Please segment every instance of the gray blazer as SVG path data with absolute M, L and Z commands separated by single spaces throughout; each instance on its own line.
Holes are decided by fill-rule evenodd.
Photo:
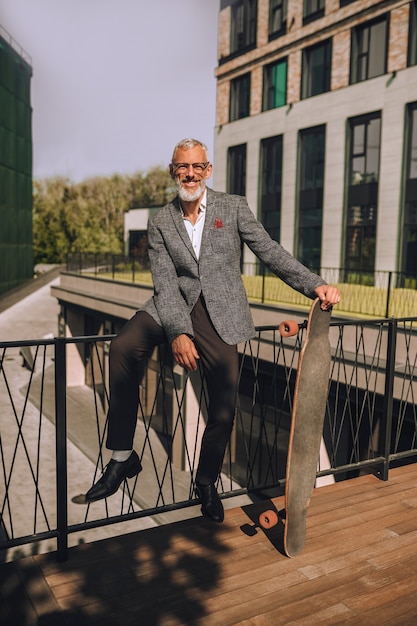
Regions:
M 246 243 L 258 258 L 276 275 L 296 290 L 311 298 L 315 296 L 314 289 L 325 282 L 318 276 L 312 273 L 269 236 L 262 225 L 255 218 L 244 197 L 214 191 L 207 188 L 207 206 L 199 260 L 197 260 L 184 224 L 178 197 L 163 207 L 157 214 L 150 218 L 148 226 L 149 251 L 155 295 L 140 308 L 147 312 L 163 327 L 170 342 L 177 336 L 183 333 L 193 336 L 193 329 L 190 314 L 201 293 L 204 298 L 211 320 L 221 338 L 228 344 L 237 344 L 254 336 L 255 331 L 248 301 L 241 277 L 240 262 L 242 241 Z

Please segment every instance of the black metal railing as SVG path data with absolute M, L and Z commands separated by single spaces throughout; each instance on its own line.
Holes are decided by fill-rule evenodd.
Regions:
M 105 450 L 109 335 L 72 338 L 53 338 L 36 341 L 0 342 L 0 395 L 1 411 L 0 434 L 0 555 L 9 560 L 19 553 L 19 547 L 42 542 L 44 550 L 53 550 L 56 542 L 59 560 L 66 559 L 69 537 L 77 538 L 91 529 L 122 523 L 127 530 L 130 521 L 140 519 L 144 524 L 169 522 L 184 509 L 195 504 L 194 485 L 200 438 L 204 427 L 206 408 L 204 385 L 198 373 L 189 375 L 172 364 L 169 351 L 161 349 L 153 355 L 141 388 L 135 447 L 142 459 L 143 471 L 110 498 L 87 506 L 81 496 L 97 478 L 105 464 L 109 453 Z M 385 480 L 392 465 L 414 461 L 417 451 L 417 406 L 416 401 L 417 317 L 392 320 L 334 323 L 330 329 L 332 360 L 322 446 L 317 476 L 338 481 L 366 472 L 373 472 Z M 304 330 L 294 338 L 282 339 L 275 326 L 258 328 L 256 337 L 242 346 L 240 354 L 240 380 L 235 427 L 226 456 L 218 487 L 222 497 L 259 492 L 279 494 L 283 492 L 295 373 Z
M 321 267 L 316 270 L 328 283 L 338 285 L 342 293 L 342 300 L 338 308 L 338 313 L 356 316 L 398 318 L 413 317 L 417 310 L 417 275 L 403 272 L 389 271 L 364 271 L 347 268 L 333 268 Z M 121 255 L 79 253 L 72 255 L 67 261 L 66 267 L 67 271 L 90 274 L 95 276 L 151 285 L 152 281 L 148 258 L 129 257 Z M 309 306 L 309 300 L 289 287 L 269 271 L 259 261 L 254 263 L 242 263 L 242 277 L 249 300 L 265 304 L 283 304 L 293 306 Z

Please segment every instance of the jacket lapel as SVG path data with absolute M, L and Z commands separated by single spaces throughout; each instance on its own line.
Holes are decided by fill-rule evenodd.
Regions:
M 194 259 L 196 259 L 194 251 L 192 246 L 191 241 L 184 224 L 184 220 L 180 206 L 178 197 L 176 197 L 170 205 L 170 210 L 174 226 L 185 245 L 192 255 Z
M 204 227 L 202 236 L 202 240 L 200 254 L 200 259 L 207 251 L 211 249 L 211 237 L 213 233 L 214 228 L 213 226 L 214 222 L 214 218 L 216 210 L 215 198 L 213 193 L 211 189 L 207 188 L 207 196 L 206 213 Z

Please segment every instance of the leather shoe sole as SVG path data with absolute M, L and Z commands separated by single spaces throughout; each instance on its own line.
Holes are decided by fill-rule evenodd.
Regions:
M 196 486 L 196 492 L 201 502 L 201 511 L 203 516 L 215 522 L 220 523 L 224 521 L 224 511 L 222 503 L 215 487 L 213 484 L 208 485 L 204 485 L 197 483 Z
M 118 462 L 112 459 L 108 463 L 102 476 L 88 491 L 85 496 L 86 502 L 92 502 L 106 498 L 116 493 L 125 478 L 131 478 L 138 474 L 143 469 L 140 460 L 136 452 L 133 450 L 131 455 L 125 462 Z

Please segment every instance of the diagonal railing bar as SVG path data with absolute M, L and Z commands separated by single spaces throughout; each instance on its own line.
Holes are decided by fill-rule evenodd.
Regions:
M 33 380 L 34 366 L 31 370 L 30 377 L 24 400 L 23 408 L 21 418 L 19 418 L 11 387 L 9 384 L 8 377 L 2 367 L 3 378 L 17 428 L 18 432 L 13 451 L 8 475 L 6 471 L 5 489 L 5 493 L 8 494 L 10 487 L 14 468 L 16 460 L 20 443 L 23 448 L 35 490 L 35 495 L 36 501 L 40 504 L 48 531 L 50 528 L 48 518 L 39 489 L 39 485 L 36 478 L 36 473 L 33 466 L 28 448 L 23 433 L 23 423 L 25 419 L 26 411 L 28 403 L 29 391 Z M 34 358 L 35 365 L 39 348 L 38 344 Z M 1 512 L 1 518 L 3 518 L 4 508 L 3 504 Z M 34 532 L 36 532 L 36 520 L 34 517 Z
M 366 357 L 363 341 L 363 328 L 362 326 L 357 329 L 356 340 L 356 356 L 353 383 L 349 388 L 354 390 L 355 398 L 354 406 L 356 407 L 355 415 L 350 416 L 350 435 L 352 442 L 352 447 L 349 462 L 354 463 L 360 461 L 360 450 L 358 444 L 364 409 L 364 405 L 368 391 L 368 389 L 365 384 L 365 395 L 361 394 L 359 374 L 364 366 Z M 365 372 L 365 381 L 368 383 L 366 370 L 362 370 Z
M 417 370 L 417 351 L 413 351 L 414 357 L 413 361 L 411 358 L 412 351 L 411 347 L 412 339 L 415 334 L 413 323 L 408 324 L 404 321 L 401 324 L 402 336 L 404 339 L 404 343 L 406 350 L 406 359 L 404 365 L 404 375 L 401 380 L 401 398 L 399 406 L 397 426 L 395 433 L 394 444 L 394 452 L 398 450 L 403 429 L 408 414 L 407 409 L 411 407 L 412 411 L 414 429 L 411 447 L 415 449 L 417 440 L 417 413 L 416 409 L 417 401 L 415 389 L 413 384 L 414 374 Z
M 95 483 L 99 475 L 103 473 L 105 469 L 105 464 L 103 456 L 103 450 L 107 429 L 107 418 L 102 431 L 101 429 L 99 417 L 99 409 L 97 400 L 95 367 L 92 364 L 91 371 L 95 414 L 95 421 L 98 443 L 98 454 L 95 467 L 92 484 Z M 98 342 L 95 342 L 93 345 L 96 358 L 101 376 L 101 380 L 105 380 L 103 364 L 98 351 Z M 86 522 L 90 511 L 90 503 L 88 503 L 85 514 L 85 520 Z M 109 508 L 107 500 L 106 498 L 104 504 L 107 517 L 109 514 Z M 123 497 L 124 498 L 126 483 L 123 484 Z M 109 393 L 104 385 L 105 394 Z M 91 342 L 88 345 L 91 353 Z M 122 503 L 121 514 L 123 511 L 123 499 Z
M 201 363 L 198 361 L 198 369 L 200 376 L 201 382 L 198 406 L 199 404 L 199 409 L 197 417 L 196 436 L 196 442 L 202 437 L 205 428 L 203 407 L 205 407 L 206 414 L 208 414 L 208 408 L 209 404 L 204 373 Z M 193 448 L 192 458 L 190 455 L 188 450 L 189 446 L 186 443 L 186 453 L 191 468 L 197 468 L 198 457 L 197 455 L 198 451 L 196 444 Z M 191 471 L 191 480 L 190 485 L 189 498 L 192 498 L 195 492 L 196 478 L 196 471 Z M 222 475 L 220 475 L 219 479 L 223 492 L 224 488 L 222 481 Z
M 5 487 L 4 493 L 4 497 L 0 514 L 0 521 L 3 527 L 4 526 L 5 516 L 4 514 L 6 509 L 7 510 L 9 525 L 9 534 L 12 538 L 14 537 L 13 520 L 10 500 L 8 486 L 8 475 L 6 467 L 4 450 L 3 443 L 3 439 L 0 431 L 0 447 L 2 467 L 3 479 Z M 0 374 L 4 375 L 3 363 L 6 357 L 6 348 L 4 347 L 2 351 L 0 362 Z
M 178 425 L 181 424 L 182 430 L 185 436 L 184 425 L 182 419 L 182 407 L 184 406 L 186 395 L 186 387 L 188 380 L 188 376 L 186 377 L 185 382 L 182 388 L 182 393 L 180 393 L 176 383 L 176 375 L 173 376 L 174 396 L 177 402 L 177 413 L 174 419 L 174 425 L 172 433 L 172 439 L 174 439 L 177 433 Z M 169 473 L 171 492 L 172 499 L 175 500 L 174 486 L 172 472 L 172 465 L 170 461 L 170 455 L 167 453 L 162 469 L 162 473 L 159 481 L 160 485 L 156 506 L 166 504 L 163 489 L 167 473 Z M 163 364 L 161 364 L 161 369 L 163 377 L 162 382 L 162 388 L 165 388 L 166 383 L 165 368 Z M 163 408 L 163 416 L 165 417 L 167 413 L 167 407 L 165 406 L 166 398 L 164 393 L 163 398 L 164 407 Z M 184 435 L 184 443 L 186 446 L 186 440 Z
M 14 536 L 13 519 L 10 500 L 9 493 L 8 489 L 6 488 L 3 502 L 2 507 L 0 514 L 0 523 L 4 528 L 6 519 L 5 518 L 5 510 L 7 513 L 7 520 L 9 524 L 9 538 Z M 7 474 L 5 465 L 4 454 L 4 450 L 2 437 L 0 432 L 0 450 L 2 466 L 3 481 L 6 486 L 7 483 Z
M 356 420 L 356 424 L 352 425 L 352 439 L 353 443 L 350 463 L 361 460 L 360 437 L 364 420 L 368 417 L 369 432 L 371 437 L 374 425 L 377 376 L 380 368 L 380 351 L 382 343 L 382 328 L 380 327 L 377 339 L 373 350 L 370 354 L 370 359 L 366 364 L 366 358 L 367 350 L 365 346 L 363 327 L 361 327 L 359 340 L 357 346 L 357 354 L 362 356 L 362 360 L 358 365 L 362 366 L 365 380 L 365 392 L 362 399 L 357 398 L 357 405 L 359 409 Z M 358 386 L 356 386 L 356 393 L 358 393 Z M 368 441 L 368 451 L 370 446 Z
M 247 483 L 250 487 L 255 484 L 253 476 L 253 463 L 251 463 L 252 455 L 253 428 L 254 426 L 254 408 L 256 404 L 256 399 L 259 392 L 258 371 L 258 361 L 253 352 L 253 346 L 252 342 L 246 342 L 243 355 L 246 356 L 247 349 L 249 353 L 250 363 L 252 365 L 253 377 L 254 382 L 252 392 L 252 407 L 250 417 L 249 431 L 248 436 L 244 438 L 248 462 L 247 469 Z M 242 431 L 245 435 L 245 429 L 242 419 Z M 259 332 L 258 335 L 258 339 L 257 346 L 259 351 Z M 243 367 L 243 358 L 242 360 L 242 369 Z M 242 373 L 241 369 L 240 376 Z
M 333 412 L 329 412 L 328 421 L 330 425 L 331 443 L 332 447 L 329 454 L 331 466 L 338 466 L 337 456 L 343 437 L 346 432 L 352 436 L 355 428 L 355 417 L 351 402 L 352 390 L 356 395 L 358 388 L 358 382 L 357 377 L 359 364 L 358 359 L 358 329 L 355 327 L 355 338 L 354 355 L 353 360 L 346 351 L 343 342 L 343 328 L 340 331 L 333 362 L 338 364 L 337 370 L 333 367 L 330 378 L 337 381 L 334 412 L 332 420 L 330 416 Z M 352 404 L 356 408 L 358 399 Z
M 286 362 L 286 355 L 287 351 L 285 348 L 283 339 L 280 335 L 278 341 L 274 338 L 276 344 L 279 348 L 276 356 L 275 365 L 275 374 L 273 381 L 277 385 L 270 388 L 275 392 L 278 385 L 278 371 L 279 357 L 283 357 L 283 363 L 285 378 L 284 392 L 282 396 L 281 404 L 279 404 L 278 399 L 274 402 L 270 396 L 268 404 L 274 407 L 276 416 L 279 406 L 279 418 L 274 420 L 275 424 L 274 435 L 274 445 L 270 455 L 271 465 L 274 460 L 276 465 L 278 457 L 278 435 L 281 430 L 281 421 L 286 408 L 286 403 L 288 400 L 288 407 L 287 414 L 289 417 L 292 413 L 292 399 L 295 382 L 295 378 L 293 374 L 296 368 L 295 361 L 299 356 L 305 334 L 305 326 L 300 326 L 300 330 L 296 336 L 294 348 L 290 352 L 291 357 L 289 365 Z M 271 473 L 272 479 L 277 478 L 276 470 L 275 473 Z M 265 480 L 268 480 L 268 473 Z
M 160 359 L 160 370 L 157 379 L 156 390 L 149 417 L 149 423 L 147 424 L 145 413 L 143 409 L 143 404 L 139 402 L 141 418 L 142 416 L 145 432 L 145 436 L 140 457 L 143 457 L 147 446 L 148 446 L 154 470 L 158 488 L 156 499 L 156 507 L 160 501 L 165 505 L 163 491 L 163 481 L 160 477 L 157 461 L 153 450 L 150 435 L 152 428 L 153 419 L 156 417 L 157 409 L 156 409 L 158 393 L 162 393 L 163 401 L 165 402 L 165 395 L 163 391 L 165 388 L 165 368 L 164 364 Z M 184 400 L 184 394 L 180 404 L 181 407 Z

